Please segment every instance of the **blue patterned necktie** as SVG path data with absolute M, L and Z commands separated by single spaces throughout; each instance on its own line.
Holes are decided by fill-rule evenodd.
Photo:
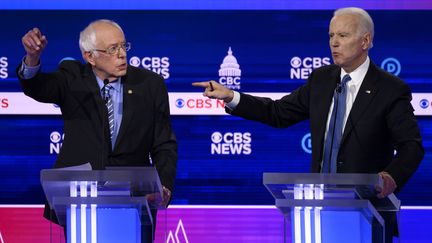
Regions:
M 110 84 L 106 84 L 103 89 L 103 94 L 105 102 L 105 104 L 107 108 L 108 116 L 108 120 L 110 133 L 110 137 L 111 141 L 112 141 L 114 130 L 114 108 L 112 99 L 111 95 L 111 91 L 113 88 Z
M 334 93 L 333 100 L 333 107 L 330 121 L 325 142 L 322 173 L 336 173 L 337 171 L 336 165 L 338 153 L 343 132 L 343 127 L 344 117 L 346 109 L 346 100 L 347 94 L 346 83 L 352 79 L 347 73 L 343 78 L 340 84 L 338 84 Z

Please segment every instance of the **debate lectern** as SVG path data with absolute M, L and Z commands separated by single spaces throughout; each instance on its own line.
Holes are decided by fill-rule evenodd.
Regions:
M 263 173 L 263 183 L 275 199 L 275 206 L 284 214 L 284 242 L 291 240 L 295 243 L 379 243 L 384 242 L 385 238 L 384 232 L 385 228 L 384 221 L 379 212 L 384 211 L 400 211 L 400 201 L 392 194 L 383 199 L 378 199 L 376 195 L 375 186 L 382 186 L 383 181 L 378 174 L 354 174 L 336 173 L 332 174 L 314 173 Z
M 74 170 L 65 168 L 59 169 L 43 169 L 40 174 L 42 186 L 50 208 L 55 211 L 59 223 L 67 228 L 67 243 L 94 243 L 98 242 L 109 243 L 141 243 L 141 224 L 149 224 L 153 226 L 155 221 L 152 217 L 151 210 L 160 207 L 162 188 L 156 169 L 152 167 L 107 167 L 106 170 Z M 153 198 L 151 203 L 147 198 Z

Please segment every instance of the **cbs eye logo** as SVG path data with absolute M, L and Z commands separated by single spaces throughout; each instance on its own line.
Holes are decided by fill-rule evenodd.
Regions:
M 222 140 L 222 134 L 219 132 L 215 132 L 211 135 L 211 139 L 213 143 L 220 143 Z
M 176 100 L 175 103 L 176 107 L 179 108 L 183 108 L 185 105 L 185 100 L 181 98 L 180 98 Z
M 429 107 L 429 100 L 425 99 L 421 99 L 423 100 L 420 100 L 419 104 L 421 108 L 425 109 Z
M 52 131 L 50 135 L 50 144 L 49 151 L 50 149 L 50 154 L 59 154 L 60 152 L 61 147 L 64 139 L 64 135 L 57 131 Z

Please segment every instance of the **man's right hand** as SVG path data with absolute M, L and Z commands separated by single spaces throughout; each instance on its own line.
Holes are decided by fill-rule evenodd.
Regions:
M 26 65 L 31 66 L 35 66 L 39 64 L 39 60 L 42 53 L 48 42 L 46 38 L 41 32 L 38 28 L 33 28 L 33 29 L 27 32 L 22 38 L 22 43 L 24 48 L 26 52 L 26 56 L 24 61 Z
M 192 86 L 205 88 L 203 95 L 210 98 L 216 98 L 214 99 L 224 100 L 225 104 L 231 102 L 234 96 L 234 95 L 233 91 L 229 89 L 215 81 L 211 80 L 212 81 L 202 82 L 195 82 L 191 84 L 194 85 Z

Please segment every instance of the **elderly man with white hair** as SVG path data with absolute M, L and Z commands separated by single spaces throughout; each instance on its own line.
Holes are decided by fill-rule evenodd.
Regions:
M 80 34 L 79 44 L 85 64 L 75 61 L 63 61 L 54 73 L 42 73 L 40 57 L 48 42 L 46 38 L 38 28 L 33 28 L 23 36 L 22 42 L 26 55 L 22 63 L 16 70 L 24 93 L 39 102 L 54 103 L 60 107 L 64 121 L 64 141 L 54 167 L 58 168 L 83 164 L 89 162 L 93 169 L 102 169 L 106 166 L 155 166 L 159 174 L 163 188 L 163 204 L 168 204 L 174 187 L 177 159 L 177 143 L 171 124 L 167 90 L 163 78 L 157 74 L 150 71 L 129 66 L 127 60 L 127 53 L 132 45 L 126 41 L 123 31 L 117 23 L 109 20 L 98 20 L 89 24 Z M 152 241 L 153 230 L 143 226 L 143 243 Z M 51 213 L 46 209 L 45 216 L 50 219 Z M 155 210 L 153 216 L 157 215 Z
M 224 100 L 226 104 L 226 111 L 233 115 L 260 122 L 279 128 L 287 127 L 309 118 L 312 143 L 312 158 L 311 171 L 317 173 L 378 173 L 382 178 L 384 183 L 382 188 L 377 188 L 377 197 L 382 198 L 400 190 L 417 169 L 424 155 L 420 131 L 411 106 L 411 91 L 406 83 L 376 66 L 368 56 L 369 49 L 373 46 L 374 24 L 368 13 L 361 8 L 343 8 L 335 11 L 329 27 L 329 43 L 334 65 L 324 66 L 313 71 L 305 84 L 277 101 L 266 98 L 253 96 L 233 91 L 214 81 L 193 83 L 194 86 L 205 88 L 204 96 Z M 381 213 L 386 222 L 386 242 L 392 242 L 393 233 L 397 236 L 396 213 Z

